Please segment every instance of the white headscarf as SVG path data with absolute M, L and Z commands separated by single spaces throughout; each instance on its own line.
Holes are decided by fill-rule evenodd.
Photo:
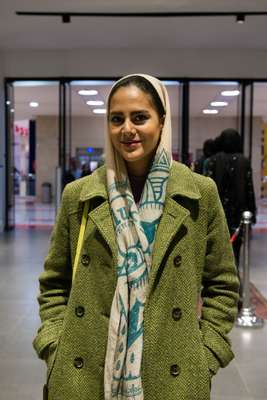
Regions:
M 162 214 L 165 200 L 167 182 L 172 161 L 171 150 L 171 121 L 169 100 L 166 88 L 161 82 L 154 77 L 142 74 L 127 75 L 122 80 L 134 76 L 141 76 L 151 83 L 158 93 L 165 111 L 165 117 L 160 140 L 155 156 L 146 180 L 140 202 L 137 208 L 131 189 L 124 160 L 112 144 L 108 130 L 106 134 L 106 151 L 107 181 L 110 205 L 112 213 L 118 247 L 117 272 L 118 276 L 117 285 L 114 296 L 111 309 L 105 366 L 104 382 L 105 386 L 105 400 L 127 400 L 131 399 L 140 400 L 144 399 L 141 372 L 141 368 L 143 349 L 144 326 L 143 313 L 145 304 L 152 258 L 152 254 L 156 231 Z M 120 79 L 115 86 L 121 81 Z

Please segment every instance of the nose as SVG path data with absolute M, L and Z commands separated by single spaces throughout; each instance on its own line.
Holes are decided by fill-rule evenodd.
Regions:
M 131 121 L 130 119 L 126 118 L 123 124 L 122 129 L 122 133 L 130 135 L 129 134 L 135 135 L 136 133 L 136 129 L 134 125 Z

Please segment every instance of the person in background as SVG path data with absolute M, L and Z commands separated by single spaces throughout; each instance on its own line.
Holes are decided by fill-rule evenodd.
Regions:
M 256 206 L 253 181 L 252 170 L 250 162 L 241 152 L 242 145 L 239 133 L 234 129 L 229 128 L 221 132 L 220 139 L 220 144 L 221 150 L 213 156 L 209 158 L 208 162 L 206 175 L 210 177 L 216 182 L 220 197 L 225 213 L 231 237 L 240 225 L 242 217 L 242 213 L 247 210 L 253 213 L 252 223 L 256 223 Z M 233 246 L 237 267 L 239 266 L 240 255 L 240 251 L 242 243 L 242 229 L 240 233 L 233 242 Z M 242 307 L 240 302 L 239 307 Z M 242 291 L 241 284 L 240 291 Z
M 91 170 L 89 164 L 87 163 L 83 163 L 81 167 L 81 174 L 80 176 L 81 178 L 91 174 Z
M 205 174 L 205 171 L 206 167 L 205 163 L 208 158 L 214 154 L 214 140 L 212 139 L 208 139 L 204 142 L 203 147 L 203 154 L 200 158 L 195 161 L 193 168 L 194 172 L 201 174 Z
M 53 234 L 50 248 L 40 280 L 39 306 L 42 323 L 33 343 L 39 357 L 47 362 L 47 383 L 44 391 L 46 398 L 60 400 L 181 400 L 210 400 L 211 378 L 221 367 L 225 367 L 234 357 L 228 335 L 237 315 L 238 281 L 227 225 L 214 180 L 192 172 L 188 167 L 172 160 L 171 117 L 168 93 L 163 83 L 150 75 L 137 74 L 124 77 L 115 83 L 109 95 L 107 109 L 107 130 L 105 136 L 105 166 L 96 169 L 93 173 L 66 186 Z M 201 314 L 198 310 L 200 294 L 202 298 Z

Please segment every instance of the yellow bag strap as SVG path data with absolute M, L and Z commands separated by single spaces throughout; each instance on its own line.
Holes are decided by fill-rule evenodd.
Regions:
M 84 234 L 87 222 L 88 213 L 89 209 L 89 201 L 86 201 L 84 205 L 83 211 L 81 224 L 79 234 L 78 240 L 75 257 L 74 261 L 72 277 L 72 281 L 74 281 L 75 275 L 76 274 L 80 256 L 81 251 L 83 243 L 84 238 Z

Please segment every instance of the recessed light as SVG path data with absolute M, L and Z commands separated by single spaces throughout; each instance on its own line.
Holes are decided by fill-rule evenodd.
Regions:
M 11 101 L 7 100 L 6 103 L 6 105 L 10 105 L 11 103 Z
M 239 90 L 229 90 L 225 91 L 222 91 L 221 94 L 223 96 L 237 96 L 241 93 L 240 92 Z
M 239 24 L 243 24 L 245 21 L 245 15 L 243 14 L 237 14 L 236 18 L 236 22 Z
M 93 113 L 98 114 L 106 114 L 106 109 L 95 109 L 94 108 Z
M 93 90 L 92 88 L 92 90 L 82 89 L 83 90 L 79 90 L 78 93 L 79 95 L 84 96 L 97 95 L 98 93 L 98 91 L 97 90 Z
M 104 104 L 104 101 L 100 100 L 90 100 L 85 103 L 92 106 L 100 106 Z
M 218 114 L 218 110 L 214 109 L 205 109 L 201 112 L 203 112 L 203 114 Z
M 224 107 L 228 105 L 230 103 L 223 101 L 212 101 L 210 104 L 211 106 L 216 107 Z
M 39 103 L 34 101 L 33 101 L 29 103 L 30 107 L 31 107 L 35 108 L 39 106 Z
M 14 107 L 13 109 L 12 107 L 10 110 L 11 113 L 14 113 L 15 111 Z

